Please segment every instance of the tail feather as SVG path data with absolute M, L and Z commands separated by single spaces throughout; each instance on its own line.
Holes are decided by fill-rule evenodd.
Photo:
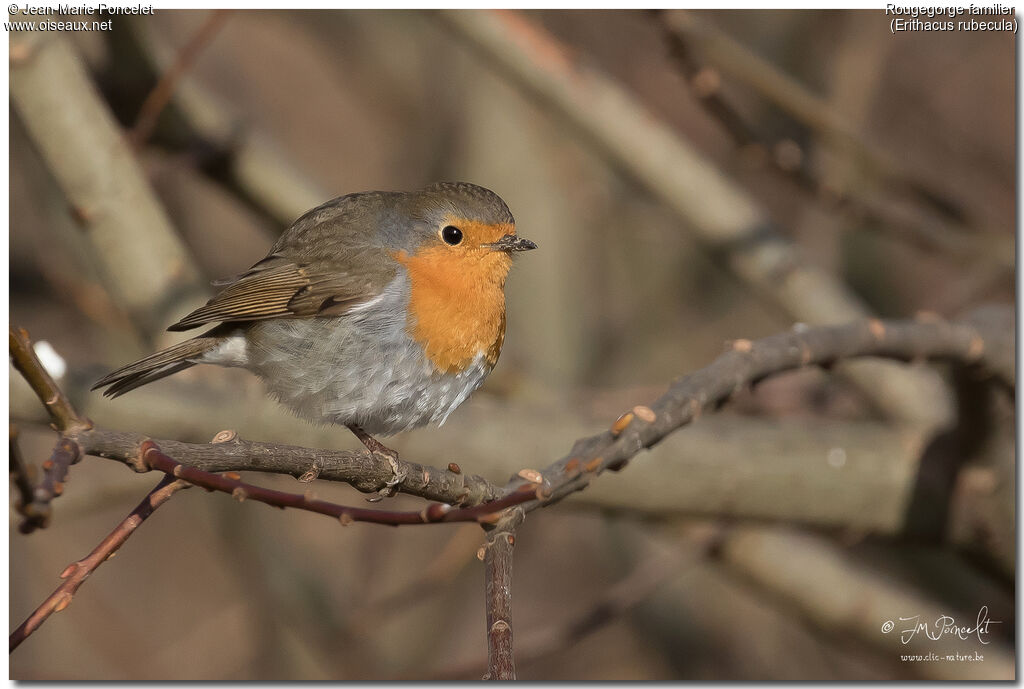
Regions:
M 211 336 L 200 336 L 164 349 L 114 371 L 97 381 L 90 389 L 94 390 L 108 386 L 103 395 L 111 397 L 116 397 L 136 388 L 190 367 L 198 363 L 196 359 L 219 346 L 223 342 L 223 337 Z

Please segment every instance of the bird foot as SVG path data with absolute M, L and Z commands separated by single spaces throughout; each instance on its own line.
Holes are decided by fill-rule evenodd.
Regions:
M 383 487 L 373 496 L 366 499 L 370 503 L 380 502 L 384 497 L 393 497 L 397 492 L 397 486 L 407 477 L 408 471 L 400 466 L 397 452 L 389 448 L 358 426 L 350 425 L 349 428 L 369 451 L 384 458 L 388 462 L 393 473 L 393 477 L 387 481 Z
M 366 501 L 372 503 L 379 502 L 386 497 L 393 497 L 397 492 L 397 487 L 406 477 L 408 473 L 407 469 L 401 467 L 398 461 L 398 454 L 388 448 L 387 452 L 374 452 L 384 457 L 388 461 L 393 473 L 393 477 L 387 481 L 383 487 L 378 491 L 377 495 L 367 498 Z

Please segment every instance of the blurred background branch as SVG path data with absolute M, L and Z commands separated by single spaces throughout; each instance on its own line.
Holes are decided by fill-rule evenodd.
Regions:
M 745 155 L 769 160 L 781 171 L 793 177 L 805 189 L 868 221 L 864 226 L 895 233 L 922 246 L 981 261 L 997 279 L 1010 277 L 1015 269 L 1014 254 L 1006 244 L 975 236 L 965 227 L 951 227 L 950 223 L 962 223 L 964 219 L 960 205 L 913 178 L 890 156 L 869 143 L 827 103 L 815 97 L 798 83 L 689 11 L 675 10 L 659 12 L 672 50 L 697 98 L 722 125 Z M 721 80 L 723 74 L 745 84 L 817 133 L 825 144 L 838 148 L 840 153 L 863 169 L 859 173 L 847 171 L 845 177 L 872 178 L 870 185 L 876 193 L 880 189 L 908 194 L 930 207 L 932 213 L 915 216 L 906 212 L 892 212 L 892 206 L 870 199 L 870 190 L 850 188 L 850 180 L 818 179 L 810 169 L 810 161 L 791 138 L 773 144 L 763 141 L 756 131 L 722 93 Z M 705 68 L 696 58 L 696 52 L 711 64 Z
M 11 102 L 65 194 L 71 213 L 91 240 L 92 258 L 99 267 L 113 296 L 143 327 L 148 336 L 204 293 L 197 271 L 163 210 L 155 198 L 128 145 L 67 40 L 57 35 L 28 32 L 12 36 L 11 52 L 17 56 L 11 66 Z
M 877 12 L 690 12 L 702 36 L 672 33 L 691 49 L 687 65 L 669 51 L 668 13 L 535 11 L 515 13 L 237 11 L 212 35 L 209 12 L 161 11 L 152 17 L 115 17 L 112 32 L 67 33 L 52 46 L 43 34 L 11 33 L 11 313 L 66 358 L 68 374 L 56 378 L 76 407 L 102 426 L 199 443 L 228 427 L 253 440 L 349 451 L 347 435 L 291 419 L 240 371 L 196 370 L 114 403 L 86 392 L 94 378 L 145 349 L 170 312 L 202 301 L 205 280 L 235 273 L 257 259 L 287 222 L 329 197 L 357 190 L 414 188 L 439 179 L 468 179 L 498 190 L 541 250 L 509 282 L 509 332 L 501 364 L 486 386 L 443 427 L 400 436 L 395 448 L 430 465 L 455 464 L 498 485 L 664 388 L 661 380 L 707 365 L 730 341 L 875 313 L 894 319 L 929 311 L 957 321 L 983 303 L 1013 304 L 1015 196 L 1013 36 L 996 32 L 908 33 L 894 40 Z M 596 482 L 555 510 L 537 511 L 516 530 L 515 619 L 522 679 L 868 679 L 1012 676 L 1015 550 L 1015 440 L 1013 400 L 964 369 L 865 363 L 876 372 L 833 377 L 817 370 L 783 376 L 732 396 L 728 409 L 668 438 L 627 470 Z M 48 679 L 326 679 L 480 675 L 480 668 L 437 667 L 437 658 L 485 658 L 477 537 L 450 526 L 423 531 L 321 528 L 286 512 L 247 510 L 188 491 L 174 521 L 154 520 L 117 562 L 132 579 L 98 578 L 65 614 L 12 657 L 12 677 Z M 115 463 L 92 463 L 63 495 L 43 540 L 11 535 L 11 629 L 51 590 L 46 578 L 87 542 L 98 542 L 149 487 Z M 944 612 L 971 623 L 984 603 L 995 621 L 991 660 L 978 665 L 909 663 L 869 618 Z M 694 555 L 586 633 L 557 637 L 559 611 L 587 611 L 640 563 L 675 548 Z M 16 374 L 9 397 L 26 474 L 53 449 L 48 417 Z M 1001 307 L 988 312 L 986 352 L 1003 380 L 1013 380 L 1014 331 Z M 132 152 L 124 138 L 159 83 L 176 83 L 144 146 Z M 810 111 L 789 108 L 745 74 L 780 80 Z M 840 585 L 860 587 L 872 613 L 847 614 Z M 352 505 L 362 493 L 323 481 L 323 500 Z M 174 580 L 175 598 L 155 600 L 146 581 Z M 706 108 L 708 91 L 733 113 L 733 129 Z M 710 553 L 697 534 L 707 518 L 716 520 Z M 84 219 L 74 209 L 103 201 L 111 209 Z M 535 655 L 535 638 L 571 649 Z M 261 476 L 268 486 L 294 490 L 290 477 Z M 816 576 L 835 584 L 832 601 L 816 587 Z M 420 509 L 416 498 L 399 496 L 394 509 Z M 202 57 L 180 66 L 204 34 Z M 189 533 L 182 551 L 160 547 Z M 125 610 L 153 610 L 146 620 L 124 615 Z

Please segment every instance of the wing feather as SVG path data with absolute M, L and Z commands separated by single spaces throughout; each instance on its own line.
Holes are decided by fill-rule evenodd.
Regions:
M 187 330 L 214 322 L 230 322 L 279 318 L 343 316 L 352 308 L 376 296 L 394 274 L 378 271 L 369 275 L 357 275 L 352 271 L 321 261 L 316 266 L 300 264 L 281 256 L 271 255 L 227 285 L 205 305 L 187 315 L 167 329 L 173 331 Z

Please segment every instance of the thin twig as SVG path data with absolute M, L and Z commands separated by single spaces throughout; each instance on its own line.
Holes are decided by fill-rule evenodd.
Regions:
M 22 375 L 42 402 L 50 415 L 58 431 L 72 431 L 90 428 L 92 423 L 78 414 L 70 402 L 39 360 L 32 347 L 27 331 L 9 326 L 9 345 L 12 362 L 15 367 Z
M 717 409 L 730 397 L 769 376 L 807 366 L 832 366 L 848 358 L 872 356 L 902 360 L 947 359 L 970 365 L 982 364 L 986 351 L 986 336 L 996 340 L 1000 334 L 986 331 L 983 338 L 980 327 L 996 328 L 996 323 L 972 325 L 950 323 L 930 316 L 924 321 L 883 321 L 875 319 L 842 326 L 811 328 L 803 327 L 755 341 L 737 340 L 731 343 L 730 350 L 708 366 L 678 380 L 650 407 L 638 406 L 620 416 L 608 432 L 577 441 L 568 455 L 541 472 L 540 500 L 525 504 L 520 508 L 526 512 L 552 504 L 585 487 L 599 474 L 608 469 L 621 470 L 629 460 L 642 450 L 655 444 L 673 431 L 696 420 L 704 411 Z M 1014 381 L 997 378 L 1010 392 Z M 512 480 L 506 489 L 516 488 L 517 482 Z M 999 366 L 989 371 L 999 375 Z
M 50 504 L 55 497 L 62 495 L 70 466 L 80 461 L 82 454 L 79 444 L 62 436 L 57 442 L 48 460 L 43 463 L 44 475 L 39 485 L 32 489 L 30 501 L 24 504 L 20 510 L 25 517 L 18 529 L 24 534 L 30 533 L 39 528 L 48 527 L 52 511 Z
M 167 475 L 126 518 L 84 558 L 68 566 L 60 576 L 66 580 L 10 635 L 9 644 L 11 653 L 51 615 L 64 609 L 71 603 L 73 597 L 82 584 L 99 566 L 113 555 L 148 517 L 177 491 L 188 486 L 185 482 L 179 481 Z
M 174 63 L 163 73 L 158 82 L 144 100 L 134 125 L 127 135 L 130 145 L 136 149 L 141 148 L 151 136 L 160 116 L 170 101 L 177 85 L 182 78 L 194 64 L 202 50 L 211 42 L 222 27 L 232 11 L 223 9 L 212 10 L 206 20 L 178 53 Z
M 557 624 L 546 626 L 517 644 L 516 657 L 520 666 L 570 650 L 587 637 L 603 628 L 645 600 L 667 582 L 678 576 L 683 566 L 705 556 L 721 539 L 717 531 L 706 538 L 699 539 L 694 550 L 684 553 L 674 550 L 653 556 L 636 565 L 630 573 L 603 592 L 599 598 L 582 611 Z M 485 671 L 485 667 L 478 661 L 470 661 L 444 668 L 429 679 L 442 680 L 454 680 L 473 676 Z
M 447 503 L 431 503 L 421 511 L 392 511 L 344 506 L 317 499 L 311 493 L 297 494 L 274 490 L 243 482 L 236 473 L 213 474 L 184 464 L 166 455 L 151 439 L 141 445 L 139 456 L 141 464 L 204 488 L 229 494 L 241 502 L 249 499 L 280 508 L 293 508 L 333 517 L 345 525 L 355 522 L 367 522 L 393 526 L 445 522 L 459 522 L 476 521 L 484 523 L 495 521 L 494 516 L 508 508 L 536 498 L 532 488 L 511 492 L 500 499 L 469 508 L 454 509 Z

